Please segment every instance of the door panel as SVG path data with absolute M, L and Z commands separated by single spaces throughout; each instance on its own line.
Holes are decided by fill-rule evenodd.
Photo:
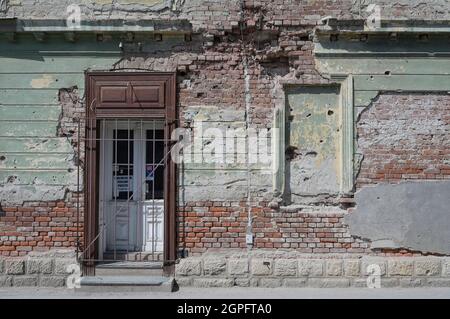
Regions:
M 150 121 L 151 124 L 144 121 L 118 120 L 104 120 L 101 126 L 102 135 L 101 139 L 102 151 L 101 161 L 102 171 L 103 203 L 102 207 L 105 227 L 105 240 L 104 251 L 109 252 L 137 252 L 141 251 L 155 253 L 163 252 L 164 244 L 164 218 L 165 212 L 163 191 L 164 187 L 164 130 L 162 122 Z

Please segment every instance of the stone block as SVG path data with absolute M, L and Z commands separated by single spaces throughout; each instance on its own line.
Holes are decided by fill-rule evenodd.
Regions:
M 53 270 L 53 260 L 51 259 L 28 259 L 26 263 L 27 273 L 30 274 L 37 274 L 41 273 L 42 274 L 51 274 Z
M 421 287 L 424 285 L 425 279 L 423 278 L 400 278 L 399 281 L 400 287 L 405 288 L 416 288 Z
M 11 287 L 12 285 L 12 277 L 10 276 L 0 276 L 0 287 Z
M 359 260 L 345 260 L 344 263 L 344 275 L 347 276 L 355 277 L 360 276 L 360 270 L 361 264 Z
M 191 277 L 180 277 L 176 278 L 176 283 L 177 283 L 179 287 L 188 287 L 192 286 L 193 282 L 193 278 Z
M 276 276 L 283 276 L 281 277 L 288 276 L 296 276 L 297 272 L 297 265 L 298 263 L 296 259 L 279 259 L 275 261 L 275 268 L 274 272 Z
M 342 274 L 342 269 L 343 261 L 341 260 L 327 260 L 326 263 L 326 272 L 327 276 L 341 276 Z
M 412 259 L 411 260 L 397 259 L 392 259 L 388 260 L 388 274 L 391 276 L 412 276 L 414 271 L 414 263 Z
M 17 275 L 23 275 L 25 272 L 25 262 L 22 260 L 8 260 L 5 262 L 6 274 Z
M 398 287 L 399 285 L 399 279 L 397 278 L 381 278 L 381 288 L 387 288 Z
M 14 276 L 13 279 L 13 286 L 16 287 L 30 287 L 37 286 L 38 279 L 37 276 Z
M 72 259 L 61 258 L 57 258 L 56 260 L 55 258 L 54 268 L 55 266 L 55 274 L 66 275 L 70 274 L 69 273 L 68 270 L 68 266 L 70 265 L 77 264 L 75 263 L 77 262 Z
M 285 279 L 284 280 L 284 285 L 285 287 L 294 288 L 303 288 L 307 286 L 307 279 L 305 278 L 287 278 Z
M 367 281 L 367 279 L 364 279 L 356 278 L 352 280 L 350 284 L 352 286 L 350 287 L 361 288 L 368 288 Z
M 369 275 L 368 271 L 368 267 L 372 265 L 378 265 L 380 269 L 381 273 L 381 277 L 382 276 L 386 275 L 386 260 L 382 258 L 376 258 L 378 257 L 373 258 L 369 257 L 370 258 L 363 258 L 362 261 L 362 275 L 366 276 Z
M 345 288 L 350 287 L 350 280 L 346 278 L 310 278 L 307 283 L 308 287 L 317 288 Z
M 268 288 L 274 288 L 281 287 L 283 283 L 283 280 L 280 278 L 261 278 L 259 281 L 259 287 Z
M 437 276 L 441 274 L 441 264 L 440 260 L 436 260 L 431 259 L 427 260 L 416 260 L 415 265 L 415 274 L 418 276 Z
M 194 278 L 193 282 L 193 286 L 196 287 L 200 288 L 221 287 L 233 287 L 234 285 L 234 281 L 233 279 L 213 278 Z
M 62 276 L 41 276 L 39 282 L 39 286 L 46 287 L 65 287 L 66 285 L 66 277 Z
M 210 275 L 214 276 L 224 274 L 226 271 L 226 260 L 223 258 L 207 258 L 203 260 L 204 274 L 206 275 Z
M 250 287 L 250 279 L 244 278 L 236 278 L 235 281 L 235 286 L 242 287 Z
M 442 274 L 443 276 L 450 277 L 450 258 L 445 258 L 443 261 L 443 265 Z
M 450 278 L 427 278 L 425 284 L 423 285 L 430 287 L 450 287 Z
M 180 263 L 176 266 L 176 274 L 180 276 L 197 276 L 201 275 L 202 271 L 202 266 L 201 259 L 197 258 L 184 258 L 186 259 L 181 259 Z
M 229 275 L 238 276 L 243 276 L 248 274 L 249 272 L 249 260 L 245 258 L 241 258 L 243 259 L 229 259 L 228 262 L 228 271 Z
M 306 276 L 315 277 L 322 276 L 324 271 L 323 266 L 323 260 L 305 259 L 301 259 L 298 263 L 298 275 L 301 276 Z
M 272 274 L 273 266 L 273 261 L 268 259 L 252 259 L 251 262 L 251 273 L 254 275 L 259 276 L 270 275 Z

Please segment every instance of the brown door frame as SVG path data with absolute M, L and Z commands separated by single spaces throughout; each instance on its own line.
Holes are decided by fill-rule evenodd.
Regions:
M 165 155 L 170 152 L 172 131 L 176 128 L 176 74 L 172 72 L 86 72 L 86 119 L 85 166 L 84 181 L 85 189 L 84 224 L 84 240 L 83 269 L 84 275 L 95 275 L 95 264 L 92 260 L 98 259 L 99 215 L 98 217 L 99 207 L 98 203 L 99 197 L 99 158 L 97 150 L 99 149 L 97 123 L 100 119 L 125 118 L 164 119 L 166 124 L 165 133 Z M 176 251 L 176 166 L 169 155 L 165 159 L 164 190 L 165 211 L 164 240 L 164 271 L 171 275 L 174 271 L 174 264 L 177 256 Z M 102 87 L 115 82 L 128 83 L 128 88 L 123 88 L 124 92 L 128 95 L 127 102 L 115 105 L 99 102 Z M 133 82 L 140 81 L 146 85 L 151 85 L 158 93 L 158 101 L 154 103 L 129 102 L 128 98 L 134 94 Z

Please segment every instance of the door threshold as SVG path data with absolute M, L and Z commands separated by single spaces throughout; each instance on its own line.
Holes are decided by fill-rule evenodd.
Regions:
M 103 261 L 115 261 L 117 262 L 121 261 L 140 262 L 163 262 L 164 258 L 162 252 L 155 253 L 149 252 L 136 252 L 116 251 L 115 253 L 112 251 L 107 251 L 103 253 Z

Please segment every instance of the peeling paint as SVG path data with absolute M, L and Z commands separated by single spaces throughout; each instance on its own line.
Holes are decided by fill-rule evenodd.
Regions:
M 41 77 L 34 79 L 31 80 L 31 87 L 37 89 L 50 87 L 50 84 L 54 82 L 55 82 L 55 78 L 51 75 L 47 74 L 43 74 L 42 77 Z

